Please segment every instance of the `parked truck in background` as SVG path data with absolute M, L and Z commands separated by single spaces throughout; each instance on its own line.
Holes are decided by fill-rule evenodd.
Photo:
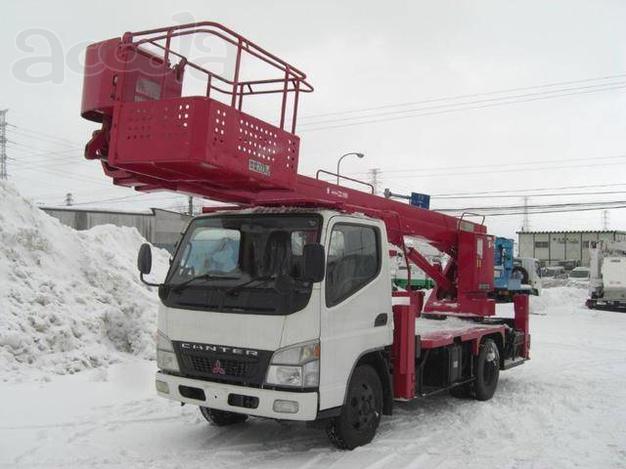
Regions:
M 580 286 L 589 287 L 590 281 L 590 275 L 591 271 L 589 267 L 576 267 L 568 273 L 568 284 L 576 286 Z
M 520 269 L 522 276 L 522 284 L 530 286 L 530 291 L 533 296 L 540 296 L 543 286 L 541 270 L 539 259 L 527 257 L 515 257 L 513 261 L 514 270 L 516 269 Z
M 231 30 L 216 23 L 204 22 L 132 33 L 88 46 L 81 115 L 101 125 L 86 146 L 86 158 L 97 160 L 115 184 L 142 191 L 171 190 L 236 205 L 209 209 L 191 221 L 177 248 L 164 282 L 157 284 L 159 299 L 156 388 L 160 397 L 198 406 L 203 416 L 216 425 L 240 424 L 250 415 L 281 420 L 319 422 L 334 445 L 350 449 L 372 441 L 382 416 L 392 414 L 395 401 L 406 401 L 443 392 L 484 401 L 495 395 L 500 372 L 524 363 L 529 357 L 528 295 L 514 295 L 514 318 L 495 318 L 494 283 L 494 239 L 483 225 L 377 196 L 371 186 L 363 183 L 364 191 L 351 188 L 322 178 L 324 171 L 311 178 L 297 173 L 300 140 L 296 133 L 298 97 L 311 89 L 304 73 Z M 175 50 L 179 40 L 199 35 L 221 41 L 235 61 L 233 75 L 223 76 Z M 436 283 L 426 302 L 422 291 L 392 291 L 389 243 Z M 275 124 L 244 112 L 244 101 L 270 94 L 280 97 L 281 106 Z M 448 257 L 445 267 L 432 262 L 406 243 L 410 237 L 419 238 Z M 190 68 L 203 78 L 200 95 L 183 96 L 183 82 Z M 150 245 L 142 246 L 137 260 L 142 280 L 151 270 Z M 251 79 L 257 68 L 241 69 L 253 59 L 275 74 Z
M 590 293 L 586 303 L 587 307 L 591 309 L 604 309 L 618 311 L 626 311 L 626 242 L 598 241 L 590 243 Z
M 514 257 L 514 240 L 501 237 L 495 237 L 494 260 L 494 283 L 495 287 L 494 296 L 499 302 L 510 302 L 515 294 L 522 294 L 539 295 L 541 291 L 541 276 L 537 259 Z

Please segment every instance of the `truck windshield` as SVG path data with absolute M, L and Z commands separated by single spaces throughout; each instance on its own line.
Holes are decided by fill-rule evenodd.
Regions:
M 590 273 L 588 270 L 573 270 L 569 275 L 570 278 L 588 278 Z
M 543 274 L 544 277 L 555 277 L 562 274 L 562 271 L 557 269 L 553 269 L 547 268 Z
M 199 218 L 192 222 L 186 232 L 175 255 L 160 298 L 169 306 L 227 312 L 232 311 L 247 313 L 288 314 L 303 308 L 308 302 L 311 292 L 311 284 L 302 279 L 304 245 L 319 242 L 321 219 L 318 215 L 280 214 L 253 214 L 249 215 L 228 215 Z

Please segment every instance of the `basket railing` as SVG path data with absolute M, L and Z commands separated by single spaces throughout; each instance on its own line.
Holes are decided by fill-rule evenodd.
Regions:
M 292 93 L 291 116 L 291 133 L 295 133 L 299 98 L 300 93 L 312 92 L 313 88 L 306 80 L 306 74 L 237 33 L 217 23 L 211 22 L 200 22 L 182 25 L 128 33 L 123 36 L 123 44 L 138 48 L 144 45 L 151 45 L 162 51 L 164 63 L 169 64 L 174 56 L 178 61 L 177 67 L 190 67 L 206 76 L 206 96 L 210 98 L 213 91 L 230 97 L 230 106 L 242 111 L 245 96 L 275 94 L 281 94 L 279 127 L 284 131 L 289 108 L 288 97 Z M 172 39 L 198 34 L 204 34 L 213 36 L 236 48 L 236 54 L 233 77 L 229 78 L 192 61 L 172 48 Z M 246 80 L 241 80 L 242 64 L 245 53 L 268 65 L 277 72 L 276 78 L 270 78 Z

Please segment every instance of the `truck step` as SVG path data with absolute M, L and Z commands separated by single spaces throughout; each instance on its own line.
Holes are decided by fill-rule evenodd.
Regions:
M 526 358 L 518 357 L 519 358 L 511 359 L 505 359 L 504 362 L 502 370 L 507 370 L 511 368 L 513 368 L 522 364 L 527 360 Z

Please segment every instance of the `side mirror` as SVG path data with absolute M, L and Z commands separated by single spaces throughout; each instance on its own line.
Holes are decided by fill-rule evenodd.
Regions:
M 152 259 L 151 246 L 147 243 L 141 244 L 138 254 L 137 263 L 137 267 L 140 273 L 141 274 L 146 275 L 151 272 L 152 263 Z
M 303 251 L 304 263 L 302 276 L 305 281 L 318 282 L 324 280 L 325 270 L 325 253 L 324 246 L 320 244 L 308 244 L 304 246 Z
M 158 284 L 152 283 L 145 280 L 143 277 L 151 272 L 152 262 L 152 258 L 151 247 L 148 243 L 144 243 L 140 248 L 138 255 L 137 264 L 138 269 L 140 273 L 140 278 L 143 283 L 149 286 L 161 286 Z

